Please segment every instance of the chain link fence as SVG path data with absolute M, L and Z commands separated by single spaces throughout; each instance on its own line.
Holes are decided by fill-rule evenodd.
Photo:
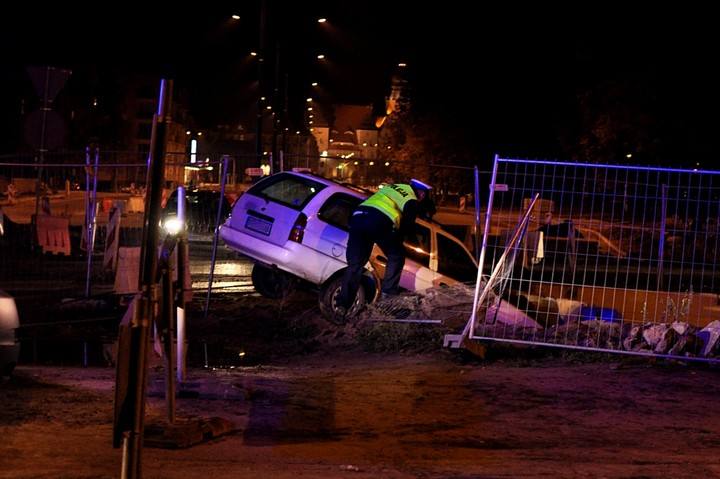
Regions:
M 720 272 L 718 253 L 720 226 L 720 172 L 508 159 L 495 159 L 485 217 L 481 266 L 486 275 L 477 280 L 473 313 L 463 334 L 447 337 L 448 344 L 458 346 L 466 339 L 550 346 L 624 354 L 648 355 L 687 360 L 718 361 Z

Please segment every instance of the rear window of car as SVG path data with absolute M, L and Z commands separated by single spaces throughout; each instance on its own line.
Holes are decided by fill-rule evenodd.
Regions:
M 291 175 L 275 175 L 264 181 L 257 183 L 246 192 L 256 196 L 261 197 L 297 210 L 302 210 L 310 200 L 327 186 L 320 182 L 307 178 Z
M 330 196 L 323 204 L 318 212 L 318 218 L 332 225 L 345 230 L 349 230 L 349 219 L 352 213 L 364 199 L 342 193 L 337 193 Z

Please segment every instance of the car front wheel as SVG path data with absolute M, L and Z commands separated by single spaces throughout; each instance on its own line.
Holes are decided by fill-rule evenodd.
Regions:
M 323 285 L 320 290 L 319 301 L 319 309 L 326 318 L 331 319 L 335 316 L 338 306 L 336 300 L 342 286 L 342 275 L 338 275 Z M 367 301 L 366 287 L 367 280 L 363 278 L 355 300 L 348 312 L 348 317 L 353 317 L 357 315 L 364 306 Z
M 253 267 L 251 275 L 252 284 L 258 293 L 268 298 L 275 299 L 279 299 L 284 297 L 291 291 L 294 282 L 292 277 L 281 271 L 256 263 Z

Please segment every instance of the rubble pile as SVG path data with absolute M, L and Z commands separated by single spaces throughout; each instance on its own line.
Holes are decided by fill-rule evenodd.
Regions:
M 589 308 L 577 301 L 548 298 L 534 298 L 526 304 L 511 300 L 497 301 L 497 297 L 491 292 L 485 306 L 480 308 L 474 330 L 474 338 L 484 339 L 528 342 L 612 351 L 626 351 L 641 354 L 655 354 L 675 357 L 720 358 L 720 321 L 715 321 L 702 328 L 677 320 L 670 323 L 647 323 L 642 325 L 627 323 L 617 314 L 599 313 L 597 308 Z M 407 292 L 395 297 L 370 304 L 363 312 L 360 319 L 374 321 L 437 323 L 461 332 L 471 318 L 474 301 L 474 286 L 458 284 L 413 292 Z M 589 316 L 587 310 L 595 311 Z
M 640 325 L 618 321 L 607 321 L 600 319 L 585 319 L 581 316 L 574 316 L 564 318 L 558 323 L 545 328 L 511 327 L 500 323 L 479 323 L 476 327 L 476 335 L 487 339 L 522 341 L 578 347 L 585 349 L 593 349 L 615 351 L 626 351 L 641 354 L 653 354 L 674 357 L 720 359 L 719 339 L 720 335 L 720 321 L 715 321 L 702 328 L 697 327 L 681 321 L 675 321 L 671 323 L 648 323 Z

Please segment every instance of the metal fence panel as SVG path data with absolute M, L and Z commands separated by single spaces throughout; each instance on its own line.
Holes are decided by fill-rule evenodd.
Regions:
M 145 196 L 148 166 L 147 154 L 122 152 L 89 152 L 45 155 L 41 163 L 32 154 L 0 158 L 0 223 L 2 227 L 0 238 L 0 287 L 13 294 L 29 316 L 60 297 L 80 299 L 115 293 L 118 265 L 118 257 L 121 248 L 142 247 L 145 217 Z M 235 199 L 254 179 L 244 174 L 244 159 L 222 157 L 206 158 L 200 163 L 183 163 L 168 157 L 166 164 L 167 174 L 162 196 L 164 201 L 178 185 L 194 181 L 194 187 L 218 191 L 226 178 L 220 177 L 227 163 L 234 167 L 226 177 L 241 168 L 236 181 L 224 190 L 229 198 Z M 217 229 L 217 225 L 207 224 L 209 230 Z
M 483 298 L 467 327 L 467 336 L 475 340 L 490 340 L 627 354 L 714 361 L 719 357 L 717 341 L 720 330 L 718 239 L 720 214 L 720 172 L 497 158 L 494 163 L 484 232 L 481 269 L 487 278 L 478 282 L 476 298 Z

